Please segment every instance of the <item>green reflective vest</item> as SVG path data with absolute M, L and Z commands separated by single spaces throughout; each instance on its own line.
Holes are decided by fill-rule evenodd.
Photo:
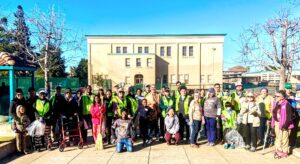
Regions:
M 113 116 L 114 115 L 113 111 L 109 111 L 108 110 L 109 109 L 112 107 L 113 103 L 113 98 L 111 98 L 107 106 L 107 112 L 108 111 L 107 113 L 108 116 Z
M 120 118 L 121 116 L 121 112 L 123 108 L 124 110 L 127 106 L 127 100 L 125 96 L 123 101 L 117 96 L 113 98 L 114 100 L 113 101 L 115 102 L 117 106 L 117 111 Z
M 241 97 L 238 96 L 236 92 L 233 92 L 231 95 L 232 99 L 237 103 L 234 105 L 234 109 L 238 114 L 241 108 L 241 105 L 240 98 L 245 97 L 245 92 L 242 92 L 242 93 Z
M 46 101 L 44 105 L 42 101 L 43 100 L 37 99 L 36 102 L 35 107 L 37 112 L 39 116 L 44 117 L 46 113 L 48 113 L 50 110 L 50 103 Z M 49 119 L 50 117 L 50 115 L 46 118 L 44 119 Z
M 262 103 L 264 104 L 265 108 L 264 107 L 265 111 L 265 115 L 269 120 L 271 117 L 271 113 L 272 109 L 271 109 L 272 107 L 273 99 L 272 97 L 268 95 L 267 97 L 263 98 L 262 96 L 258 96 L 257 99 L 257 104 Z
M 166 96 L 162 96 L 162 103 L 164 103 L 160 106 L 162 110 L 161 113 L 162 111 L 162 115 L 165 119 L 167 112 L 167 108 L 173 107 L 174 103 L 173 99 L 171 97 L 167 98 Z
M 189 109 L 190 96 L 188 95 L 187 95 L 184 100 L 184 111 L 185 113 L 183 114 L 187 115 L 190 114 L 188 113 Z M 176 99 L 176 103 L 175 101 L 176 104 L 175 109 L 177 113 L 179 111 L 179 107 L 178 107 L 181 96 L 178 96 Z
M 231 114 L 229 114 L 227 110 L 223 110 L 222 113 L 226 119 L 226 121 L 223 121 L 223 130 L 227 128 L 230 128 L 235 129 L 236 127 L 236 113 L 233 109 Z
M 138 105 L 138 101 L 135 99 L 129 96 L 126 98 L 128 98 L 131 104 L 131 108 L 132 114 L 135 114 L 136 110 L 137 112 Z
M 93 103 L 94 95 L 92 95 L 94 94 L 90 95 L 90 97 L 86 95 L 83 95 L 81 99 L 82 99 L 82 109 L 83 107 L 82 111 L 82 114 L 85 115 L 89 115 L 90 113 L 91 106 Z

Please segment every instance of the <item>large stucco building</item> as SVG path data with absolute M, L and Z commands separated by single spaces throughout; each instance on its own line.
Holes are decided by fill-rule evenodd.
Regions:
M 182 34 L 180 35 L 87 35 L 88 55 L 88 76 L 89 84 L 93 83 L 93 76 L 97 74 L 102 74 L 107 79 L 111 79 L 113 85 L 122 83 L 126 86 L 134 85 L 142 83 L 145 84 L 151 84 L 168 83 L 170 86 L 178 81 L 185 83 L 190 88 L 206 88 L 216 83 L 222 83 L 223 72 L 223 50 L 225 34 Z

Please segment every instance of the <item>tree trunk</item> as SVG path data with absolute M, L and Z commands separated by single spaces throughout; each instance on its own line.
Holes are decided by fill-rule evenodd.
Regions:
M 280 78 L 279 86 L 279 90 L 283 90 L 284 88 L 284 86 L 286 82 L 286 67 L 285 69 L 282 65 L 279 71 L 278 71 Z
M 50 35 L 49 37 L 48 35 L 46 44 L 45 49 L 46 49 L 45 52 L 45 57 L 44 61 L 45 67 L 44 71 L 45 69 L 44 73 L 45 83 L 44 86 L 45 84 L 45 90 L 48 94 L 48 98 L 50 95 L 50 87 L 48 79 L 48 70 L 49 72 L 48 57 L 49 46 L 50 40 Z

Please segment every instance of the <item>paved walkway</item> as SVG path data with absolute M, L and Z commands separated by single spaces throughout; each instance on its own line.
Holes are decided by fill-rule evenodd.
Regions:
M 171 164 L 186 164 L 191 163 L 195 164 L 212 163 L 233 163 L 240 164 L 255 163 L 257 164 L 262 163 L 277 164 L 275 163 L 288 164 L 300 164 L 300 159 L 293 156 L 278 160 L 274 160 L 272 151 L 273 147 L 265 150 L 266 155 L 262 155 L 262 149 L 254 153 L 249 152 L 243 149 L 227 150 L 223 149 L 222 145 L 218 145 L 213 147 L 207 146 L 204 142 L 198 149 L 189 147 L 189 145 L 169 146 L 164 143 L 156 142 L 155 145 L 143 148 L 140 143 L 135 143 L 135 152 L 131 153 L 124 152 L 119 154 L 115 152 L 115 147 L 106 147 L 106 149 L 99 151 L 95 151 L 94 145 L 90 145 L 83 149 L 79 149 L 76 147 L 67 147 L 64 152 L 60 152 L 56 149 L 52 151 L 35 152 L 25 156 L 17 157 L 15 156 L 9 157 L 0 162 L 1 163 L 20 163 L 24 164 L 28 163 L 39 164 L 49 163 L 53 164 L 58 163 L 66 163 L 79 164 L 83 163 L 87 164 L 91 163 L 108 164 L 149 164 L 160 164 L 164 163 Z

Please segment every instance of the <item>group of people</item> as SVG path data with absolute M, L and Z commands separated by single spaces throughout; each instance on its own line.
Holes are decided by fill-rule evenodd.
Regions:
M 45 133 L 45 140 L 48 147 L 51 147 L 53 141 L 61 141 L 61 134 L 55 130 L 59 124 L 59 120 L 61 116 L 68 118 L 77 116 L 81 119 L 83 141 L 87 143 L 87 129 L 92 128 L 94 141 L 96 142 L 98 135 L 105 136 L 103 141 L 109 144 L 116 144 L 117 152 L 122 152 L 125 145 L 127 151 L 133 152 L 133 143 L 141 137 L 143 146 L 150 145 L 156 138 L 169 144 L 179 145 L 183 140 L 194 148 L 199 148 L 198 139 L 200 134 L 207 138 L 208 145 L 213 146 L 219 143 L 224 145 L 225 150 L 229 148 L 234 149 L 236 143 L 228 140 L 226 136 L 230 131 L 235 130 L 241 135 L 245 144 L 245 149 L 255 152 L 258 145 L 264 144 L 268 126 L 275 131 L 275 141 L 276 153 L 283 157 L 287 156 L 290 148 L 296 147 L 297 134 L 299 125 L 300 105 L 300 85 L 296 87 L 296 93 L 292 93 L 292 86 L 286 83 L 285 90 L 278 91 L 274 96 L 268 95 L 268 88 L 263 88 L 258 95 L 243 90 L 241 82 L 235 84 L 236 89 L 231 92 L 225 88 L 222 92 L 220 84 L 216 84 L 207 90 L 201 89 L 197 90 L 189 90 L 179 82 L 176 82 L 177 89 L 171 93 L 169 88 L 162 88 L 159 93 L 154 85 L 147 85 L 145 89 L 129 87 L 127 96 L 122 86 L 114 91 L 109 89 L 105 91 L 101 88 L 96 94 L 92 93 L 92 86 L 87 86 L 84 90 L 80 89 L 73 96 L 71 89 L 67 88 L 64 94 L 61 93 L 61 87 L 56 87 L 56 93 L 48 99 L 46 91 L 40 91 L 37 97 L 34 88 L 28 88 L 29 96 L 25 101 L 22 90 L 17 89 L 15 99 L 11 102 L 10 113 L 16 125 L 23 125 L 23 127 L 17 126 L 12 126 L 17 134 L 17 147 L 19 152 L 26 152 L 26 143 L 25 138 L 27 125 L 35 120 L 43 118 L 46 124 Z

